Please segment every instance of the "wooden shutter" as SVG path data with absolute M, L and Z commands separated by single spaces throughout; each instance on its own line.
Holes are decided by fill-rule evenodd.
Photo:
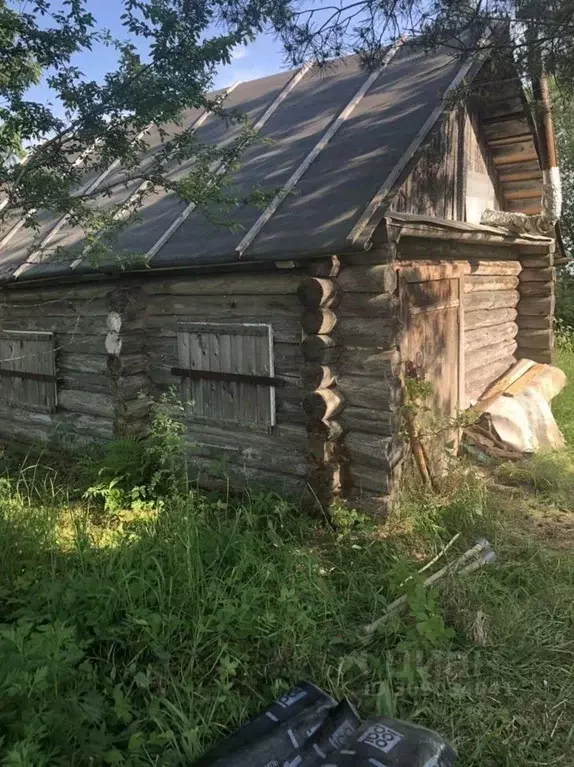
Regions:
M 182 377 L 182 397 L 188 415 L 194 419 L 224 423 L 240 424 L 261 429 L 270 429 L 275 423 L 275 389 L 272 330 L 269 324 L 236 324 L 180 323 L 177 335 L 179 367 L 172 372 Z
M 0 399 L 35 410 L 52 412 L 56 406 L 56 380 L 54 338 L 51 332 L 0 331 Z

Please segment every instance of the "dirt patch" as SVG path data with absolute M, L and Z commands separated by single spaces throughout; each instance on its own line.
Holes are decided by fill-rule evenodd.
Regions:
M 509 512 L 509 523 L 518 528 L 521 533 L 535 539 L 548 548 L 558 551 L 574 551 L 574 509 L 570 511 L 555 505 L 543 496 L 538 495 L 526 486 L 517 487 L 504 485 L 498 482 L 492 482 L 490 488 L 495 502 L 500 502 L 501 507 Z

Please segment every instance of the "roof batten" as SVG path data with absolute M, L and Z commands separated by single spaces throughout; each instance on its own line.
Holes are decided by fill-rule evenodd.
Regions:
M 48 233 L 40 243 L 37 248 L 19 268 L 14 273 L 14 278 L 18 278 L 23 273 L 33 265 L 40 261 L 43 251 L 55 235 L 59 232 L 69 219 L 69 214 L 64 214 Z M 114 171 L 120 164 L 120 160 L 116 159 L 95 179 L 81 188 L 78 194 L 90 194 L 97 189 L 110 173 Z M 139 141 L 149 129 L 149 125 L 137 135 L 134 142 Z
M 381 66 L 371 73 L 348 103 L 331 124 L 317 143 L 297 168 L 276 196 L 239 243 L 235 250 L 241 258 L 246 250 L 276 211 L 310 166 L 338 130 L 352 113 L 357 105 L 364 96 L 383 70 L 390 62 L 404 41 L 401 37 L 387 52 Z
M 12 227 L 0 241 L 0 248 L 9 243 L 9 242 L 13 237 L 37 211 L 37 209 L 33 208 Z M 100 140 L 97 140 L 81 153 L 72 164 L 72 167 L 75 167 L 81 163 L 85 157 L 89 155 L 97 146 Z M 2 202 L 4 203 L 0 209 L 6 206 L 8 199 L 7 199 Z M 24 161 L 20 164 L 25 164 Z
M 124 215 L 128 214 L 130 206 L 133 202 L 137 202 L 139 197 L 150 185 L 150 181 L 144 180 L 128 197 L 113 216 L 114 220 L 118 220 Z M 95 235 L 92 241 L 83 250 L 80 256 L 71 263 L 70 268 L 74 269 L 78 267 L 95 246 L 95 242 L 99 241 L 105 233 L 105 229 L 101 229 Z M 191 128 L 192 134 L 201 127 L 212 113 L 209 109 L 205 109 L 194 122 Z M 238 80 L 226 89 L 224 93 L 216 102 L 219 106 L 242 81 Z
M 270 105 L 252 127 L 252 130 L 257 133 L 274 113 L 289 94 L 305 75 L 312 65 L 312 62 L 306 62 L 292 77 Z M 173 234 L 193 212 L 196 207 L 196 203 L 190 203 L 161 236 L 151 248 L 146 255 L 146 261 L 149 262 L 154 257 Z M 212 172 L 219 176 L 225 172 L 227 165 L 225 162 L 221 161 L 213 168 Z

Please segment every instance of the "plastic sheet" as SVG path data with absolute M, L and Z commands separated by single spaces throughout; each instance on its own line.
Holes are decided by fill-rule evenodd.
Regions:
M 369 719 L 364 724 L 348 700 L 337 703 L 313 684 L 303 682 L 278 699 L 261 714 L 205 754 L 191 767 L 452 767 L 457 754 L 442 737 L 433 731 L 406 722 L 380 717 Z

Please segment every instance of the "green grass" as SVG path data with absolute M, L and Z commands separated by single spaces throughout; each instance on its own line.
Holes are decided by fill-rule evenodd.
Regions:
M 557 364 L 566 374 L 570 383 L 562 393 L 560 393 L 553 404 L 553 410 L 557 419 L 560 424 L 565 437 L 571 448 L 574 444 L 574 336 L 571 335 L 567 343 L 559 345 L 557 353 Z
M 574 527 L 569 451 L 524 469 L 522 475 L 504 481 L 460 463 L 439 497 L 412 491 L 382 530 L 341 509 L 338 529 L 309 518 L 275 495 L 251 495 L 235 500 L 183 491 L 174 435 L 164 428 L 158 441 L 144 448 L 118 442 L 108 453 L 61 472 L 48 457 L 16 463 L 7 457 L 0 485 L 0 765 L 184 765 L 302 677 L 313 681 L 337 697 L 348 695 L 365 716 L 382 713 L 436 728 L 458 748 L 460 767 L 525 767 L 537 764 L 571 766 L 574 749 Z M 459 551 L 484 534 L 496 550 L 497 563 L 467 577 L 449 579 L 439 591 L 422 597 L 412 580 L 409 611 L 365 644 L 361 627 L 383 613 L 387 604 L 405 589 L 399 585 L 459 531 Z M 574 387 L 572 383 L 555 405 L 564 434 L 574 436 Z M 574 382 L 574 352 L 563 347 L 559 361 Z

